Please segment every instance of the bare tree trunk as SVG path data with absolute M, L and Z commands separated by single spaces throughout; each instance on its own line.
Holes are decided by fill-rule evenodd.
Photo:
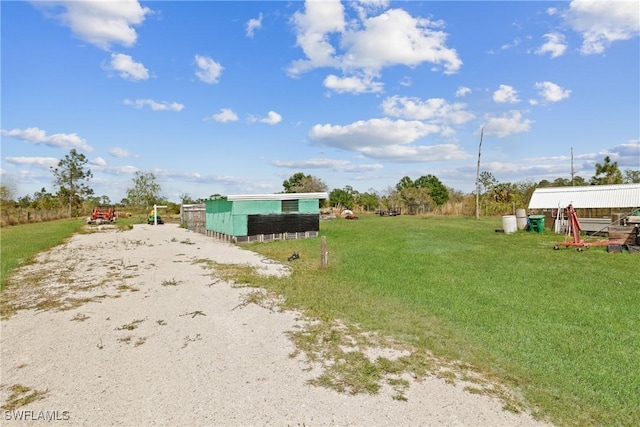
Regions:
M 476 180 L 476 209 L 475 211 L 476 219 L 479 219 L 480 215 L 479 198 L 479 188 L 480 184 L 479 180 L 480 168 L 481 148 L 483 140 L 483 131 L 484 127 L 482 127 L 481 130 L 481 136 L 479 145 L 477 165 Z

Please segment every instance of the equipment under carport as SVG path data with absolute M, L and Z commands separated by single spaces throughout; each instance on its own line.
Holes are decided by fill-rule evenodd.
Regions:
M 576 211 L 570 203 L 565 209 L 565 215 L 567 216 L 569 225 L 566 232 L 564 241 L 556 243 L 553 250 L 558 250 L 560 246 L 570 247 L 576 247 L 578 252 L 581 252 L 584 248 L 588 248 L 592 246 L 607 246 L 617 244 L 619 243 L 615 241 L 586 242 L 580 238 L 580 234 L 581 226 Z M 572 241 L 568 241 L 571 237 Z
M 609 244 L 607 247 L 607 252 L 612 253 L 622 253 L 622 245 L 617 243 L 613 243 L 615 244 Z

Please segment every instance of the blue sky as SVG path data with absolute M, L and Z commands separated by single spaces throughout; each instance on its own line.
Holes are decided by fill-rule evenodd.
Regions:
M 640 170 L 640 5 L 637 1 L 583 0 L 556 2 L 534 1 L 367 1 L 356 2 L 324 1 L 216 1 L 2 2 L 1 177 L 19 197 L 45 188 L 54 193 L 50 168 L 74 148 L 88 156 L 95 193 L 120 202 L 137 171 L 153 172 L 167 199 L 178 202 L 181 193 L 196 198 L 214 195 L 281 192 L 283 181 L 298 171 L 316 176 L 333 189 L 349 185 L 362 192 L 374 189 L 382 193 L 405 176 L 435 175 L 447 186 L 466 192 L 474 191 L 480 129 L 484 128 L 481 170 L 490 172 L 502 183 L 571 177 L 571 149 L 575 173 L 587 179 L 595 173 L 594 165 L 608 155 L 623 169 Z

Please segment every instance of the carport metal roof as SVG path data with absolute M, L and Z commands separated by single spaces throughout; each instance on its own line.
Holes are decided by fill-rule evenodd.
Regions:
M 290 200 L 313 199 L 328 199 L 329 197 L 328 192 L 315 192 L 311 193 L 288 193 L 266 194 L 258 194 L 236 195 L 229 195 L 226 197 L 228 201 L 255 200 Z
M 640 207 L 640 183 L 634 184 L 606 185 L 599 185 L 568 187 L 559 187 L 537 188 L 532 195 L 529 205 L 529 209 L 552 209 L 563 208 L 571 204 L 576 208 L 635 208 Z

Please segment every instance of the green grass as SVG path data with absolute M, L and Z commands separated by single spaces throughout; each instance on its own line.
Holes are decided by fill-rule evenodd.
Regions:
M 554 241 L 562 241 L 563 236 L 522 232 L 509 235 L 494 232 L 501 227 L 501 218 L 401 217 L 393 218 L 364 216 L 358 221 L 341 220 L 321 223 L 321 235 L 326 235 L 330 266 L 320 269 L 320 239 L 251 244 L 248 248 L 284 262 L 293 251 L 299 251 L 301 258 L 293 263 L 293 275 L 283 279 L 258 280 L 259 284 L 283 294 L 289 306 L 302 308 L 320 318 L 336 318 L 355 323 L 368 330 L 380 331 L 396 339 L 434 352 L 437 356 L 469 363 L 488 375 L 496 377 L 525 399 L 535 413 L 561 425 L 640 425 L 640 330 L 640 255 L 607 253 L 606 247 L 593 247 L 580 253 L 573 249 L 553 250 Z
M 0 230 L 0 258 L 1 270 L 0 289 L 4 289 L 11 271 L 22 264 L 29 262 L 40 252 L 61 244 L 76 232 L 80 231 L 85 224 L 85 220 L 73 219 L 63 219 L 59 220 L 3 227 Z

